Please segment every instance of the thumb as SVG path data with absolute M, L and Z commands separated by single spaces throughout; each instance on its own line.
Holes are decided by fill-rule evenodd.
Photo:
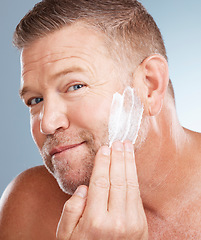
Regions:
M 86 204 L 87 194 L 88 189 L 87 186 L 81 185 L 83 186 L 79 186 L 73 195 L 65 204 L 63 210 L 57 229 L 57 239 L 60 240 L 66 240 L 70 239 L 71 235 L 73 232 L 78 222 L 82 215 Z

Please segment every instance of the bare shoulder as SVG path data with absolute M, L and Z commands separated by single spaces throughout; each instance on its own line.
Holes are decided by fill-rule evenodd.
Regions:
M 0 203 L 0 239 L 9 240 L 13 239 L 17 240 L 30 239 L 55 239 L 56 229 L 64 203 L 69 197 L 60 190 L 54 177 L 46 170 L 44 166 L 39 166 L 27 170 L 18 176 L 10 183 L 2 196 Z

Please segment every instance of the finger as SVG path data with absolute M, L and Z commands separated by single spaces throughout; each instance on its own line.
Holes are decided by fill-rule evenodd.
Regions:
M 134 148 L 132 143 L 128 141 L 127 140 L 124 144 L 125 153 L 126 173 L 127 194 L 127 203 L 126 208 L 127 220 L 129 224 L 128 228 L 133 229 L 135 229 L 138 225 L 142 229 L 147 232 L 147 222 L 140 194 L 138 179 L 136 166 L 135 161 Z
M 70 239 L 70 237 L 76 226 L 83 213 L 86 203 L 87 191 L 87 187 L 85 186 L 79 186 L 71 198 L 65 203 L 61 217 L 58 225 L 57 232 L 57 239 L 62 240 L 66 240 Z
M 126 173 L 126 177 L 127 195 L 127 208 L 131 210 L 132 209 L 134 205 L 136 205 L 138 201 L 140 198 L 139 184 L 138 182 L 137 171 L 135 161 L 134 150 L 133 145 L 131 142 L 127 141 L 124 143 L 125 153 L 125 159 Z
M 106 146 L 102 146 L 99 150 L 96 155 L 95 160 L 94 167 L 90 181 L 88 193 L 86 211 L 90 214 L 94 214 L 95 212 L 97 216 L 98 213 L 102 214 L 107 212 L 107 207 L 109 191 L 109 177 L 110 157 L 110 149 Z
M 124 148 L 123 143 L 119 142 L 115 142 L 112 146 L 111 166 L 110 169 L 110 185 L 109 206 L 109 212 L 113 212 L 118 215 L 121 215 L 125 213 L 126 201 L 126 186 L 125 169 L 124 152 Z

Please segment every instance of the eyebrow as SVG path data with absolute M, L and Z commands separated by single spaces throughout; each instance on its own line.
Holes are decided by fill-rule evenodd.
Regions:
M 86 72 L 86 69 L 80 68 L 82 67 L 75 66 L 73 67 L 65 68 L 64 70 L 52 75 L 50 79 L 51 79 L 52 82 L 53 79 L 57 79 L 62 77 L 70 73 L 75 72 Z M 24 87 L 20 89 L 19 92 L 20 98 L 23 99 L 23 97 L 26 93 L 30 91 L 30 88 L 28 87 Z
M 65 68 L 64 70 L 60 71 L 57 73 L 52 75 L 50 79 L 51 79 L 51 80 L 60 78 L 70 73 L 75 72 L 86 72 L 86 70 L 80 67 L 75 66 L 73 67 Z
M 29 88 L 27 87 L 23 87 L 23 88 L 19 90 L 19 94 L 21 99 L 23 99 L 23 97 L 28 91 L 29 93 Z

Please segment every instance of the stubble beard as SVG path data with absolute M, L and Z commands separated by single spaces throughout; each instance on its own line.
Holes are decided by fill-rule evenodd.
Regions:
M 100 139 L 102 140 L 96 140 L 94 135 L 91 132 L 84 130 L 79 131 L 77 134 L 69 134 L 62 130 L 57 131 L 54 135 L 47 136 L 46 140 L 40 152 L 47 170 L 55 177 L 62 191 L 68 194 L 72 195 L 77 188 L 77 187 L 81 185 L 85 185 L 89 186 L 90 179 L 92 172 L 94 164 L 94 160 L 97 152 L 100 147 L 108 144 L 108 132 L 106 127 L 102 133 Z M 64 145 L 68 144 L 69 145 L 74 144 L 80 142 L 84 142 L 84 152 L 78 152 L 74 154 L 73 158 L 70 162 L 68 159 L 63 159 L 62 161 L 58 161 L 51 157 L 49 153 L 52 148 L 60 145 Z
M 138 136 L 137 138 L 134 146 L 135 152 L 139 151 L 144 148 L 144 144 L 146 141 L 148 136 L 149 130 L 149 118 L 147 116 L 143 116 L 141 122 L 140 128 L 138 132 Z
M 97 152 L 102 145 L 108 145 L 108 128 L 104 125 L 102 133 L 99 140 L 96 140 L 94 135 L 90 131 L 82 130 L 75 135 L 69 135 L 64 131 L 60 130 L 53 135 L 49 135 L 46 140 L 40 153 L 43 158 L 45 165 L 47 169 L 56 179 L 62 191 L 68 194 L 72 195 L 79 185 L 84 185 L 89 186 L 89 184 L 94 164 L 94 160 Z M 79 162 L 79 166 L 75 168 L 69 163 L 67 159 L 63 159 L 63 161 L 57 161 L 49 155 L 49 151 L 54 147 L 61 145 L 69 144 L 73 144 L 76 142 L 85 142 L 86 150 L 84 154 L 78 152 L 77 161 L 75 155 L 74 160 Z M 139 151 L 143 146 L 147 138 L 148 130 L 148 121 L 147 117 L 143 117 L 137 139 L 134 147 L 135 151 Z

